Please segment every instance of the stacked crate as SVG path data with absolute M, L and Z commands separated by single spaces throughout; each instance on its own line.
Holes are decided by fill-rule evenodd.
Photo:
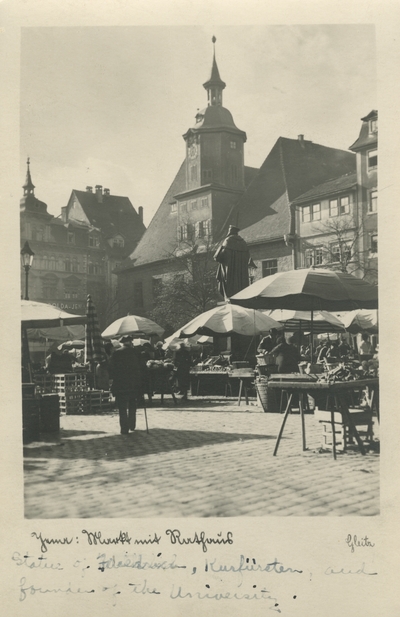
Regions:
M 101 390 L 94 390 L 89 390 L 84 393 L 83 401 L 84 401 L 83 405 L 84 409 L 83 413 L 90 414 L 96 414 L 103 413 L 107 412 L 111 410 L 110 397 L 110 392 Z
M 69 414 L 73 415 L 86 413 L 85 406 L 85 395 L 87 391 L 87 385 L 86 374 L 82 373 L 72 373 L 70 374 L 58 374 L 54 375 L 54 390 L 59 395 L 60 411 Z

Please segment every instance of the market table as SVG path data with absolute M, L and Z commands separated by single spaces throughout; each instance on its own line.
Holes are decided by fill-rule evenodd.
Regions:
M 215 390 L 215 394 L 219 393 L 219 390 L 223 390 L 226 397 L 229 384 L 229 372 L 226 370 L 194 370 L 193 368 L 190 372 L 192 383 L 192 395 L 198 396 L 201 390 L 201 386 L 207 383 L 213 386 Z
M 352 391 L 361 390 L 368 388 L 369 393 L 376 392 L 375 397 L 375 403 L 378 417 L 379 417 L 378 400 L 377 392 L 379 387 L 379 382 L 378 378 L 371 378 L 367 379 L 342 382 L 327 382 L 292 380 L 287 376 L 281 375 L 281 381 L 269 381 L 268 388 L 279 390 L 285 390 L 288 394 L 288 400 L 284 415 L 277 439 L 273 455 L 276 456 L 289 412 L 291 411 L 293 395 L 297 394 L 298 396 L 302 430 L 302 440 L 303 452 L 306 448 L 306 440 L 304 416 L 305 400 L 306 396 L 318 392 L 323 393 L 327 395 L 327 400 L 333 399 L 334 404 L 330 410 L 331 414 L 332 438 L 332 446 L 333 458 L 336 459 L 336 451 L 334 417 L 335 412 L 339 411 L 346 422 L 351 429 L 356 440 L 361 453 L 365 456 L 365 450 L 362 441 L 350 414 L 346 394 Z M 370 399 L 373 398 L 370 393 Z
M 250 368 L 241 368 L 237 369 L 232 369 L 229 373 L 229 379 L 239 379 L 239 384 L 238 405 L 240 405 L 243 391 L 244 389 L 245 401 L 248 406 L 248 389 L 253 386 L 254 379 L 256 374 L 254 370 Z

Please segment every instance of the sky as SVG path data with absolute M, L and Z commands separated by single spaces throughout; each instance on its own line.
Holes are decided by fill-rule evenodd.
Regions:
M 226 26 L 31 27 L 22 29 L 21 44 L 20 137 L 21 186 L 25 179 L 27 155 L 31 161 L 31 171 L 37 197 L 47 203 L 49 212 L 57 216 L 67 203 L 72 189 L 85 190 L 86 186 L 99 184 L 110 189 L 111 194 L 128 196 L 135 208 L 144 207 L 144 223 L 148 225 L 185 157 L 184 133 L 194 124 L 196 111 L 206 106 L 206 92 L 202 85 L 210 76 L 213 50 L 211 36 L 216 35 L 216 57 L 221 77 L 226 83 L 223 105 L 232 112 L 236 126 L 246 132 L 245 165 L 260 167 L 279 136 L 295 138 L 300 134 L 315 143 L 346 150 L 358 136 L 361 118 L 377 107 L 375 34 L 374 25 L 253 26 Z

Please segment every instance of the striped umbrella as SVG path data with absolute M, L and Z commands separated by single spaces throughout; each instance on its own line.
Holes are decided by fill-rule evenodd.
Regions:
M 86 324 L 85 347 L 85 362 L 90 364 L 93 369 L 94 363 L 99 363 L 106 360 L 107 358 L 99 326 L 96 310 L 90 295 L 87 295 L 87 307 L 86 316 L 87 320 Z

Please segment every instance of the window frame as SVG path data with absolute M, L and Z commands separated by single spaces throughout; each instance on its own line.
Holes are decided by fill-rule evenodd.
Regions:
M 135 308 L 143 308 L 144 306 L 143 284 L 143 281 L 134 281 L 133 286 L 133 304 Z
M 369 255 L 372 259 L 378 256 L 378 233 L 376 230 L 375 232 L 371 232 L 369 235 Z M 376 241 L 373 240 L 373 238 L 376 238 Z M 375 248 L 376 246 L 376 250 L 372 250 Z
M 368 214 L 372 214 L 377 213 L 378 203 L 378 192 L 376 188 L 369 190 L 368 201 Z M 375 195 L 375 197 L 374 198 L 371 196 Z M 375 207 L 373 207 L 373 204 L 375 204 Z
M 311 209 L 311 215 L 312 221 L 320 221 L 321 219 L 321 203 L 319 202 L 312 204 Z
M 339 215 L 341 216 L 345 215 L 350 214 L 350 197 L 351 196 L 347 195 L 345 196 L 341 196 L 339 200 Z M 342 201 L 348 199 L 347 204 L 342 205 Z
M 276 258 L 268 258 L 270 259 L 265 259 L 261 260 L 262 278 L 264 278 L 267 276 L 271 276 L 276 273 L 278 272 L 278 259 Z M 268 270 L 274 270 L 274 272 L 269 272 L 267 275 L 266 272 Z M 266 263 L 270 264 L 273 262 L 276 264 L 267 266 Z
M 378 149 L 376 148 L 367 152 L 367 167 L 368 171 L 372 171 L 376 169 L 377 169 L 378 153 Z

